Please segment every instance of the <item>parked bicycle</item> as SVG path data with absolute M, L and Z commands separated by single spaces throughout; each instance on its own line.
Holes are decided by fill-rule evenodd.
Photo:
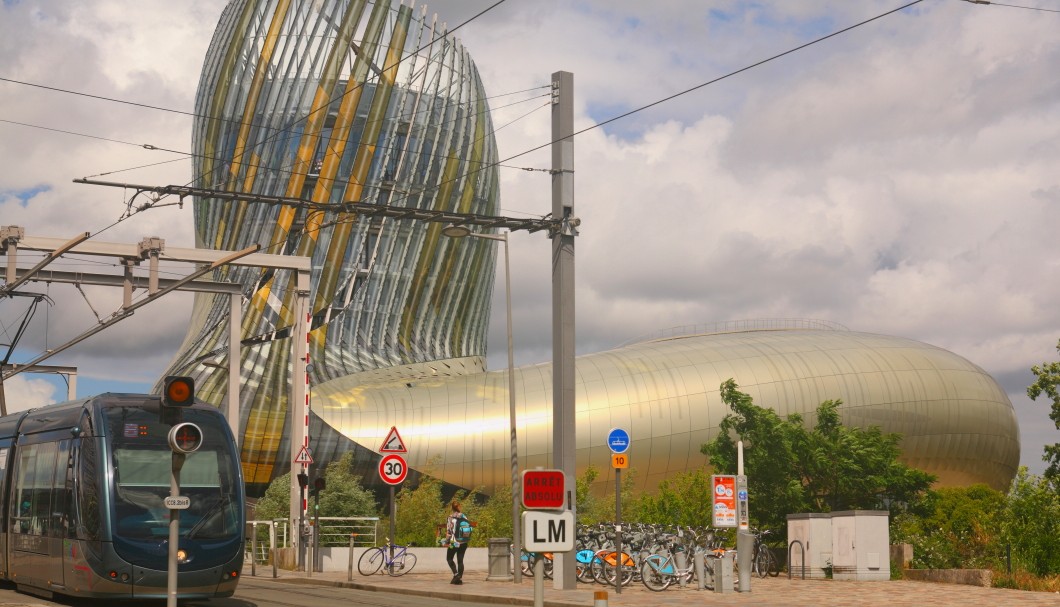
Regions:
M 777 577 L 780 572 L 779 564 L 770 547 L 765 542 L 765 537 L 772 533 L 768 530 L 762 531 L 753 531 L 754 537 L 754 542 L 752 566 L 752 572 L 763 578 L 767 576 Z
M 365 576 L 373 575 L 383 569 L 391 576 L 399 576 L 405 574 L 413 568 L 417 561 L 416 555 L 408 551 L 408 546 L 392 545 L 387 537 L 387 543 L 381 546 L 377 546 L 367 549 L 358 560 L 358 571 Z

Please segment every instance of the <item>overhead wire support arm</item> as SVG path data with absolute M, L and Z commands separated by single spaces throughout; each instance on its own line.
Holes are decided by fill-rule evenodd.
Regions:
M 29 280 L 36 274 L 46 266 L 77 245 L 85 241 L 91 236 L 91 232 L 83 232 L 67 242 L 56 250 L 50 253 L 36 265 L 27 271 L 19 278 L 11 282 L 2 289 L 0 289 L 0 296 L 3 296 L 17 288 L 21 284 Z
M 551 234 L 561 232 L 563 227 L 561 220 L 541 218 L 516 218 L 403 207 L 351 201 L 338 204 L 315 202 L 299 198 L 271 196 L 249 193 L 171 185 L 167 186 L 152 186 L 82 179 L 74 179 L 75 183 L 132 189 L 142 192 L 150 191 L 159 194 L 182 197 L 192 196 L 250 203 L 281 205 L 320 211 L 339 211 L 373 217 L 384 217 L 396 219 L 413 219 L 435 223 L 479 226 L 485 228 L 505 228 L 512 231 L 523 230 L 529 232 L 547 231 Z
M 260 250 L 260 245 L 255 244 L 251 247 L 232 253 L 198 269 L 194 272 L 149 296 L 118 311 L 113 316 L 64 344 L 52 349 L 32 360 L 20 365 L 18 369 L 12 370 L 3 374 L 2 378 L 6 380 L 26 368 L 31 367 L 65 350 L 110 326 L 133 315 L 135 310 L 162 297 L 167 294 L 195 280 L 221 266 L 230 263 Z

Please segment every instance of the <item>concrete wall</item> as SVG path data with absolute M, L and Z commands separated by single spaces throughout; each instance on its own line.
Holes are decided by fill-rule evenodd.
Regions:
M 905 569 L 903 573 L 903 578 L 908 580 L 969 585 L 991 587 L 992 583 L 992 571 L 984 569 Z
M 413 571 L 428 573 L 446 573 L 451 572 L 445 559 L 446 549 L 438 547 L 412 547 L 408 550 L 417 556 L 417 563 Z M 316 571 L 333 572 L 346 572 L 349 565 L 349 547 L 321 548 Z M 471 576 L 480 572 L 484 577 L 488 572 L 488 547 L 472 547 L 467 549 L 464 560 L 465 568 L 465 575 Z M 280 569 L 295 570 L 296 559 L 294 550 L 290 548 L 277 549 L 277 565 Z M 353 563 L 354 576 L 360 575 L 357 571 L 357 561 L 367 548 L 354 548 Z

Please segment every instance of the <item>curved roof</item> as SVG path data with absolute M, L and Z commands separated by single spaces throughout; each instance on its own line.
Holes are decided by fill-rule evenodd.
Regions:
M 654 489 L 658 482 L 677 473 L 708 464 L 699 447 L 714 438 L 727 409 L 719 394 L 719 384 L 732 377 L 760 406 L 769 406 L 783 416 L 798 412 L 812 425 L 820 402 L 841 399 L 840 414 L 845 425 L 876 426 L 902 435 L 903 462 L 937 475 L 942 486 L 981 483 L 1005 490 L 1019 466 L 1019 434 L 1013 407 L 998 383 L 979 367 L 952 352 L 905 338 L 845 331 L 800 329 L 744 331 L 675 337 L 637 343 L 605 352 L 577 357 L 576 366 L 577 466 L 579 473 L 591 463 L 602 472 L 598 484 L 613 478 L 605 437 L 612 427 L 623 427 L 631 434 L 630 458 L 640 489 Z M 457 486 L 490 488 L 510 483 L 510 449 L 506 373 L 496 371 L 453 377 L 432 377 L 409 367 L 408 381 L 392 378 L 381 383 L 355 374 L 314 388 L 314 409 L 327 424 L 368 449 L 374 449 L 392 425 L 398 427 L 409 448 L 409 465 L 421 469 L 431 462 L 434 474 Z M 544 364 L 516 369 L 516 395 L 520 469 L 550 465 L 552 365 Z

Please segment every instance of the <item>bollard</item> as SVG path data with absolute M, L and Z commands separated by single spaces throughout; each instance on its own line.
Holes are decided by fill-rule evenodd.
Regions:
M 737 533 L 737 551 L 738 585 L 737 590 L 742 593 L 751 591 L 751 583 L 754 537 L 752 534 L 740 529 Z
M 594 591 L 594 607 L 608 607 L 608 595 L 606 591 Z
M 679 574 L 678 580 L 680 588 L 684 588 L 687 584 L 687 557 L 684 550 L 675 550 L 675 554 L 674 554 L 677 570 Z
M 694 555 L 694 561 L 695 573 L 697 581 L 697 590 L 703 591 L 705 587 L 705 576 L 704 557 L 703 553 L 697 550 Z
M 355 533 L 351 533 L 349 543 L 349 553 L 347 573 L 347 581 L 352 581 L 353 577 L 353 571 L 354 551 L 355 541 L 357 534 Z
M 256 531 L 257 527 L 257 523 L 251 523 L 251 575 L 252 577 L 256 576 L 257 544 L 257 536 Z

